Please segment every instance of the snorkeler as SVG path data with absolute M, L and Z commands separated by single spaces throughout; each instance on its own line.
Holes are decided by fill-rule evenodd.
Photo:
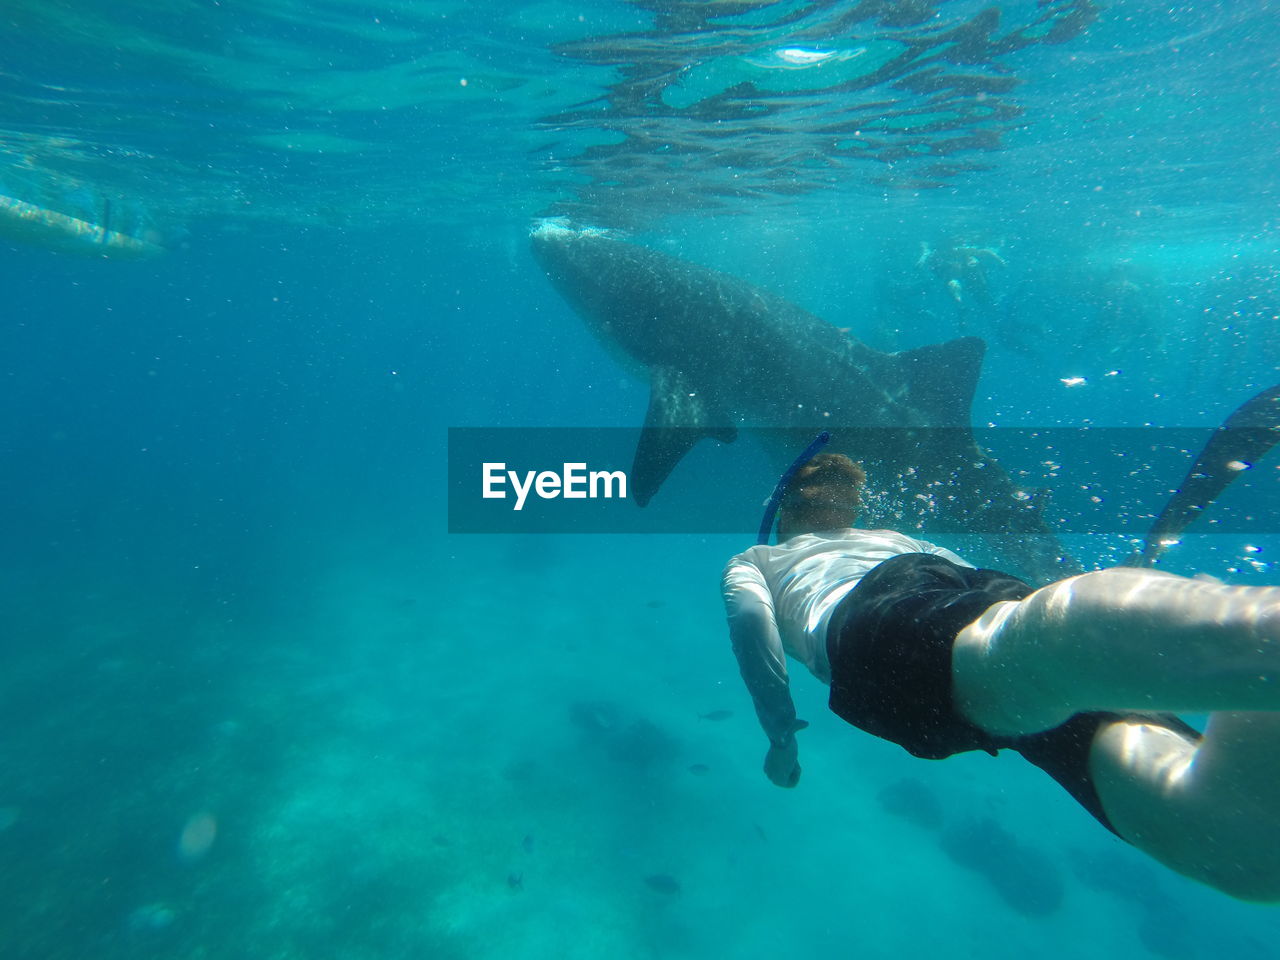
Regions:
M 1280 901 L 1280 593 L 1280 587 L 1236 587 L 1126 566 L 1083 574 L 1037 589 L 1005 573 L 975 568 L 949 550 L 892 531 L 854 529 L 865 477 L 861 467 L 842 455 L 819 454 L 794 472 L 779 505 L 777 545 L 760 544 L 732 558 L 722 584 L 733 648 L 769 744 L 764 772 L 778 786 L 794 787 L 800 778 L 796 733 L 808 724 L 796 717 L 784 661 L 789 653 L 831 688 L 829 707 L 849 723 L 932 760 L 971 750 L 1012 749 L 1049 774 L 1109 830 L 1174 870 L 1244 900 Z M 1172 710 L 1211 714 L 1203 735 L 1171 714 Z

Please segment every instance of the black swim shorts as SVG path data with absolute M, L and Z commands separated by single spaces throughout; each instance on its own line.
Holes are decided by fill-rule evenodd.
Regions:
M 901 745 L 916 757 L 939 759 L 978 748 L 992 753 L 1006 745 L 960 716 L 952 699 L 952 649 L 957 633 L 997 601 L 1022 599 L 1034 589 L 1024 582 L 1001 572 L 960 566 L 938 555 L 919 553 L 896 556 L 875 566 L 835 609 L 828 628 L 828 650 L 832 673 L 830 708 L 858 728 Z
M 1051 730 L 1023 737 L 995 737 L 963 718 L 955 707 L 952 694 L 952 650 L 957 633 L 998 601 L 1021 599 L 1033 591 L 1028 584 L 1006 573 L 960 566 L 938 555 L 918 553 L 896 556 L 874 567 L 836 608 L 828 628 L 828 650 L 832 675 L 830 708 L 843 719 L 865 731 L 898 744 L 919 758 L 940 759 L 965 751 L 983 750 L 994 755 L 1000 748 L 1014 749 L 1057 781 L 1103 825 L 1115 832 L 1104 812 L 1087 768 L 1092 739 L 1102 724 L 1130 715 L 1102 712 L 1081 713 Z M 1193 740 L 1200 734 L 1174 716 L 1140 715 L 1144 722 L 1162 724 Z

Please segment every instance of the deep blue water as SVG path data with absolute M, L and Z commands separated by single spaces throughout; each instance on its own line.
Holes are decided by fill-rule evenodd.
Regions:
M 136 261 L 60 249 L 59 228 L 0 223 L 6 293 L 0 378 L 0 956 L 21 960 L 94 957 L 485 957 L 1048 956 L 1266 957 L 1280 930 L 1274 909 L 1237 903 L 1155 867 L 1099 828 L 1035 770 L 981 756 L 924 764 L 823 716 L 824 690 L 797 675 L 806 775 L 796 792 L 775 790 L 758 772 L 762 743 L 724 634 L 718 573 L 745 537 L 466 537 L 447 534 L 445 439 L 449 426 L 635 426 L 649 392 L 590 335 L 536 267 L 525 240 L 534 217 L 557 213 L 618 228 L 669 253 L 751 279 L 886 351 L 979 334 L 990 347 L 972 416 L 976 426 L 1209 426 L 1280 376 L 1275 14 L 1269 5 L 1003 4 L 1000 24 L 972 34 L 984 4 L 886 4 L 883 16 L 848 3 L 591 3 L 127 2 L 74 9 L 35 0 L 8 4 L 0 20 L 0 195 L 156 243 L 164 252 Z M 1276 530 L 1186 539 L 1166 567 L 1243 583 L 1276 583 Z M 922 253 L 966 247 L 998 253 L 967 274 L 932 269 Z M 1088 565 L 1120 559 L 1130 540 L 1106 534 L 1067 540 Z M 686 483 L 733 480 L 710 448 L 692 456 Z M 921 61 L 876 85 L 862 81 L 915 42 Z M 1249 488 L 1226 496 L 1274 496 L 1274 455 Z M 788 49 L 832 56 L 815 67 L 778 58 Z M 983 543 L 950 543 L 981 560 Z

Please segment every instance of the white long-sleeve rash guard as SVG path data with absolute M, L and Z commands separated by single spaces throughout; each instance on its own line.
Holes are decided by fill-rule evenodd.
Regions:
M 732 558 L 724 572 L 722 587 L 733 648 L 763 729 L 772 743 L 784 743 L 797 728 L 796 713 L 789 689 L 785 658 L 788 654 L 804 664 L 822 683 L 831 684 L 831 672 L 826 643 L 827 625 L 836 606 L 875 565 L 903 553 L 933 553 L 966 567 L 971 565 L 947 549 L 888 530 L 863 530 L 846 528 L 796 536 L 779 545 L 757 545 Z

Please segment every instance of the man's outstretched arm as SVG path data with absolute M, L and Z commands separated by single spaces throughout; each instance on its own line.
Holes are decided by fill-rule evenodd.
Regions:
M 773 598 L 759 569 L 747 559 L 735 558 L 726 570 L 723 581 L 723 593 L 732 645 L 743 678 L 751 695 L 759 721 L 771 744 L 765 763 L 765 772 L 774 783 L 786 787 L 795 786 L 800 774 L 794 733 L 808 725 L 797 717 L 790 692 L 784 651 L 774 613 Z

